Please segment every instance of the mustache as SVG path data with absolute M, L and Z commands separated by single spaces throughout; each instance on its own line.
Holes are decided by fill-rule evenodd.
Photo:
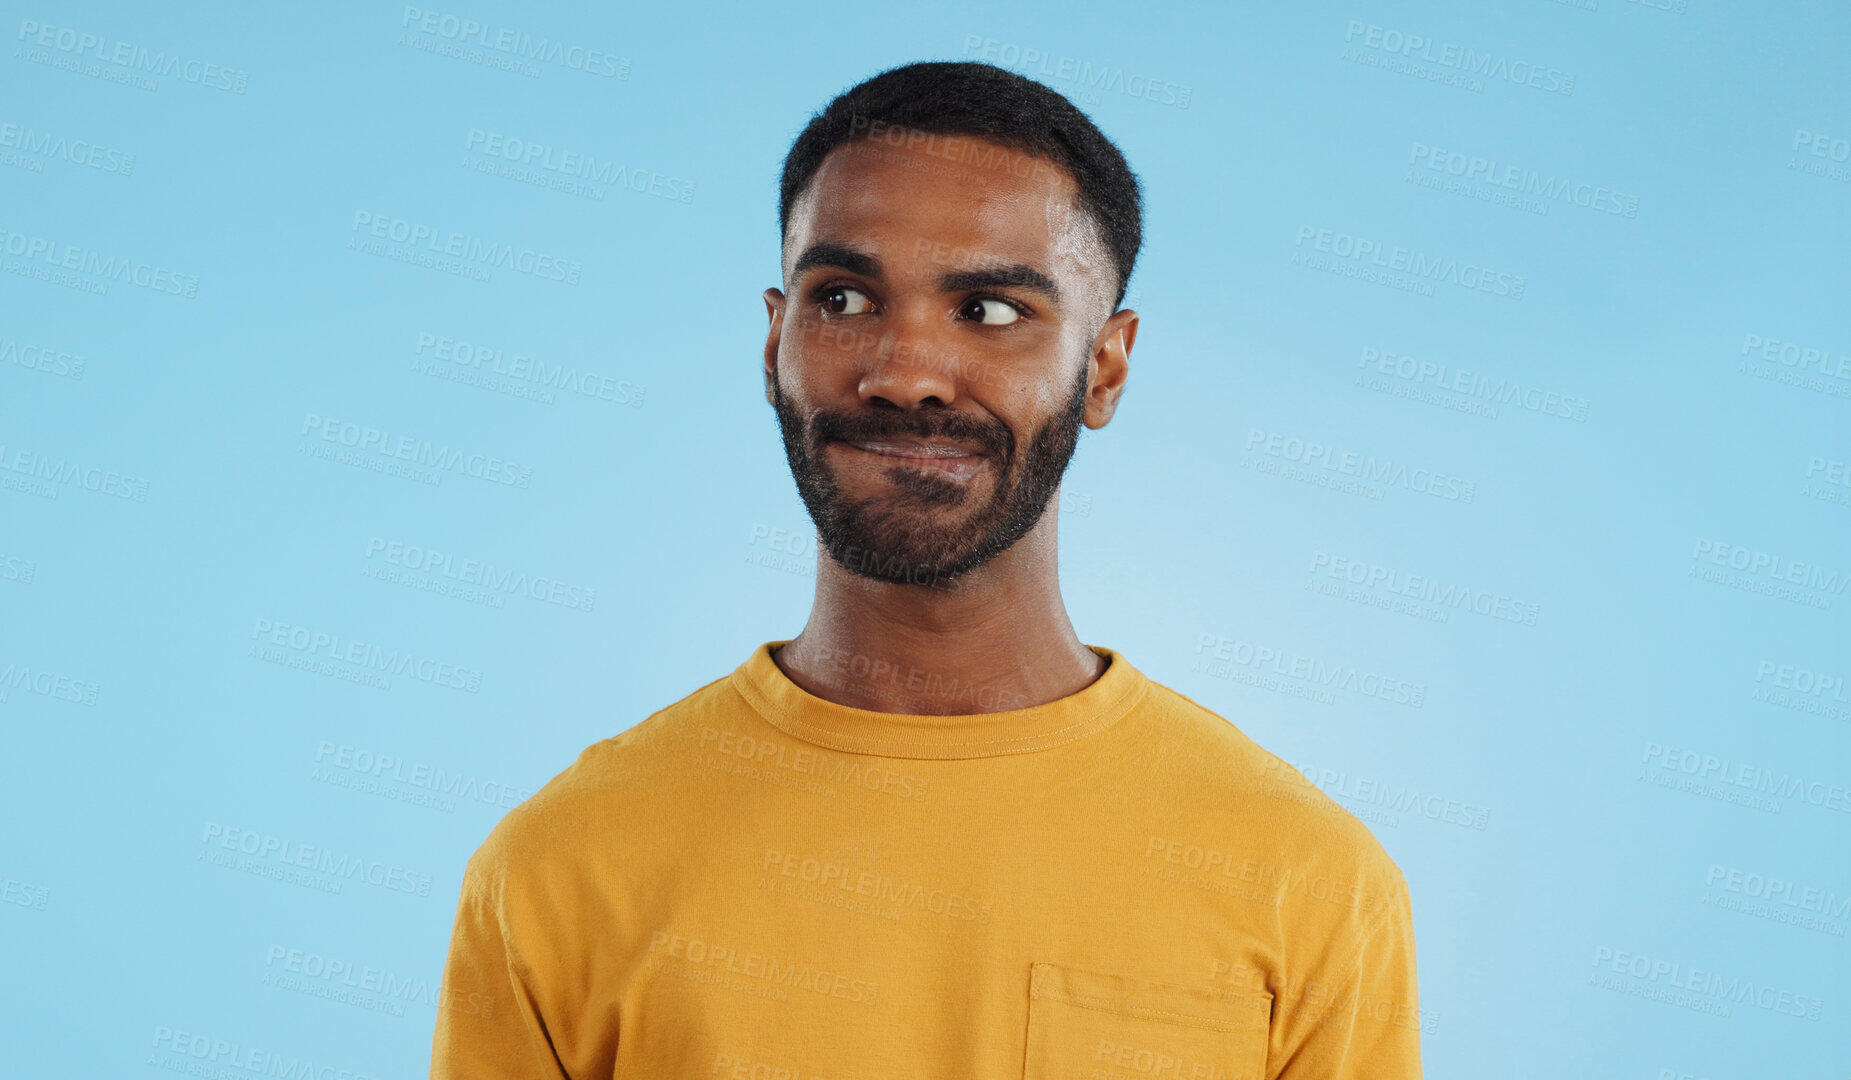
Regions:
M 950 440 L 977 446 L 993 457 L 1007 462 L 1014 449 L 1014 435 L 1002 424 L 987 424 L 963 414 L 952 412 L 881 410 L 864 412 L 818 411 L 811 416 L 811 426 L 818 443 L 831 440 L 852 441 L 876 441 L 908 438 Z

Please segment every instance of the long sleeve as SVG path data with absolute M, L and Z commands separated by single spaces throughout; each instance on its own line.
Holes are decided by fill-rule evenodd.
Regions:
M 1321 972 L 1294 980 L 1289 993 L 1276 995 L 1276 1022 L 1286 1034 L 1269 1074 L 1271 1080 L 1420 1080 L 1422 1075 L 1416 965 L 1410 902 L 1405 883 L 1400 881 L 1353 949 L 1331 949 L 1324 954 L 1331 962 L 1329 975 Z
M 434 1035 L 430 1077 L 434 1080 L 569 1080 L 569 1075 L 557 1057 L 531 982 L 532 973 L 521 960 L 505 919 L 505 884 L 477 855 L 466 867 L 444 973 Z

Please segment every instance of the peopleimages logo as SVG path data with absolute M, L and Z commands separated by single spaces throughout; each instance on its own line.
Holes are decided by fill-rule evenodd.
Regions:
M 1680 775 L 1692 778 L 1700 787 L 1684 789 L 1720 797 L 1725 801 L 1746 805 L 1756 805 L 1755 795 L 1764 794 L 1783 799 L 1797 799 L 1822 809 L 1851 814 L 1851 783 L 1834 783 L 1783 771 L 1777 773 L 1771 769 L 1693 750 L 1647 741 L 1642 761 L 1647 768 L 1641 778 L 1652 777 L 1659 786 L 1673 787 L 1678 785 L 1664 781 Z M 1727 785 L 1740 791 L 1729 791 L 1715 785 Z
M 1587 419 L 1589 403 L 1586 399 L 1564 394 L 1513 378 L 1489 375 L 1430 360 L 1418 360 L 1412 356 L 1374 347 L 1364 347 L 1358 365 L 1367 373 L 1391 376 L 1423 390 L 1442 391 L 1460 395 L 1475 409 L 1488 409 L 1488 416 L 1497 417 L 1496 405 L 1514 405 L 1535 413 L 1584 423 Z
M 159 1024 L 154 1030 L 153 1047 L 176 1057 L 190 1057 L 203 1064 L 172 1062 L 162 1064 L 162 1068 L 204 1076 L 233 1075 L 225 1070 L 234 1069 L 260 1076 L 285 1078 L 289 1080 L 372 1080 L 371 1074 L 326 1063 L 309 1058 Z M 217 1072 L 197 1071 L 219 1067 Z
M 620 80 L 628 79 L 630 60 L 610 53 L 532 35 L 527 32 L 408 5 L 401 16 L 401 27 L 450 41 L 493 50 L 521 60 L 552 64 L 591 75 Z
M 1403 489 L 1449 501 L 1473 503 L 1477 486 L 1474 481 L 1399 461 L 1278 432 L 1255 428 L 1249 430 L 1244 447 L 1250 457 L 1254 452 L 1308 467 L 1317 467 L 1368 483 Z
M 1851 697 L 1847 697 L 1846 681 L 1841 677 L 1830 674 L 1815 672 L 1802 667 L 1779 663 L 1773 660 L 1763 660 L 1758 664 L 1755 679 L 1757 683 L 1770 680 L 1778 688 L 1821 697 L 1827 696 L 1840 703 L 1851 704 Z
M 407 650 L 386 648 L 380 645 L 264 618 L 256 618 L 249 637 L 262 646 L 275 646 L 252 654 L 273 662 L 285 662 L 287 657 L 344 663 L 363 674 L 402 675 L 424 682 L 474 693 L 479 691 L 482 672 L 477 669 L 442 661 Z M 289 654 L 279 651 L 286 648 Z
M 7 255 L 27 260 L 8 271 L 45 280 L 53 280 L 51 268 L 89 276 L 80 279 L 65 275 L 57 282 L 101 295 L 107 293 L 107 283 L 113 281 L 189 299 L 197 297 L 199 278 L 168 266 L 79 246 L 42 236 L 16 232 L 0 224 L 0 250 Z
M 144 46 L 66 27 L 53 26 L 22 18 L 16 40 L 76 57 L 81 57 L 135 71 L 176 78 L 205 88 L 244 94 L 248 83 L 248 72 L 162 51 L 151 51 Z
M 1629 218 L 1637 217 L 1638 196 L 1552 174 L 1543 174 L 1526 167 L 1414 142 L 1407 163 L 1427 170 L 1572 205 L 1591 210 Z
M 6 701 L 6 690 L 27 692 L 50 698 L 90 706 L 95 706 L 100 688 L 99 683 L 79 679 L 53 671 L 12 662 L 0 667 L 0 702 Z
M 1821 1020 L 1823 999 L 1737 976 L 1724 976 L 1721 972 L 1604 946 L 1596 946 L 1593 967 L 1685 993 L 1689 1001 L 1668 997 L 1666 1002 L 1729 1017 L 1729 1004 L 1742 1004 L 1811 1021 Z M 1638 996 L 1655 997 L 1659 996 L 1647 993 Z
M 241 827 L 207 821 L 200 842 L 207 849 L 215 847 L 253 857 L 260 864 L 271 861 L 284 866 L 297 867 L 338 879 L 367 884 L 387 890 L 429 897 L 433 882 L 432 876 L 396 864 L 345 853 L 338 853 L 324 846 L 309 844 Z M 204 862 L 207 851 L 201 851 L 200 860 Z
M 1796 129 L 1791 149 L 1796 152 L 1803 150 L 1815 157 L 1826 158 L 1837 163 L 1851 162 L 1851 140 L 1835 137 L 1825 134 L 1804 129 Z
M 402 976 L 394 971 L 314 951 L 274 944 L 266 948 L 264 984 L 348 1003 L 373 1011 L 380 1011 L 402 1016 L 405 1002 L 452 1010 L 485 1019 L 493 1015 L 495 1000 L 491 995 L 461 992 L 422 977 Z M 380 999 L 361 998 L 360 994 L 380 995 Z
M 147 480 L 65 458 L 56 458 L 21 447 L 0 442 L 0 474 L 11 473 L 136 502 L 146 502 L 148 489 Z M 29 485 L 39 489 L 29 492 L 56 499 L 59 489 Z M 0 481 L 11 479 L 0 475 Z
M 1427 685 L 1352 666 L 1249 641 L 1203 632 L 1194 651 L 1198 658 L 1192 670 L 1320 701 L 1327 704 L 1335 700 L 1327 691 L 1334 689 L 1350 691 L 1387 702 L 1417 708 L 1423 707 Z M 1266 673 L 1297 683 L 1282 685 Z
M 357 210 L 349 231 L 402 246 L 398 249 L 388 249 L 374 243 L 364 248 L 350 236 L 349 247 L 371 254 L 386 254 L 393 250 L 430 259 L 429 252 L 458 259 L 460 268 L 480 272 L 472 275 L 483 281 L 487 268 L 504 268 L 536 278 L 578 286 L 583 269 L 582 263 L 510 243 L 503 243 L 389 215 Z
M 626 188 L 631 191 L 686 204 L 693 201 L 695 182 L 645 169 L 630 167 L 613 160 L 575 151 L 559 150 L 551 145 L 472 127 L 466 136 L 465 149 L 496 159 L 595 184 Z
M 1526 60 L 1478 50 L 1472 47 L 1356 20 L 1347 20 L 1344 38 L 1346 44 L 1355 43 L 1383 55 L 1430 64 L 1468 75 L 1517 84 L 1567 96 L 1573 93 L 1575 74 Z
M 1813 370 L 1820 374 L 1844 380 L 1851 380 L 1851 353 L 1834 355 L 1833 350 L 1748 332 L 1744 337 L 1740 355 L 1804 371 Z
M 1524 601 L 1497 591 L 1476 588 L 1422 574 L 1406 573 L 1397 568 L 1319 550 L 1312 557 L 1308 571 L 1315 577 L 1322 577 L 1417 600 L 1442 609 L 1465 610 L 1486 617 L 1528 626 L 1536 625 L 1540 610 L 1539 603 Z
M 1851 571 L 1822 567 L 1815 563 L 1794 560 L 1784 556 L 1699 536 L 1695 541 L 1691 555 L 1693 561 L 1687 576 L 1821 608 L 1830 608 L 1829 596 L 1842 595 L 1851 584 Z M 1731 578 L 1719 571 L 1709 571 L 1705 564 L 1740 572 L 1741 577 Z M 1810 591 L 1804 593 L 1777 583 L 1789 583 Z
M 135 154 L 82 139 L 72 139 L 60 134 L 39 131 L 12 121 L 0 122 L 0 149 L 16 149 L 35 156 L 61 160 L 106 172 L 128 175 L 133 173 L 136 158 Z
M 54 346 L 22 343 L 13 339 L 0 340 L 0 363 L 9 364 L 25 369 L 79 381 L 83 380 L 87 359 L 66 352 Z
M 468 452 L 456 447 L 439 445 L 411 435 L 395 435 L 391 432 L 306 412 L 299 435 L 318 436 L 323 441 L 361 452 L 367 452 L 432 471 L 435 484 L 441 482 L 441 473 L 456 472 L 479 480 L 525 489 L 531 485 L 531 468 L 488 455 Z
M 1390 245 L 1344 232 L 1302 224 L 1297 229 L 1295 246 L 1302 249 L 1309 243 L 1312 251 L 1360 264 L 1366 262 L 1372 266 L 1406 276 L 1413 282 L 1437 282 L 1517 300 L 1522 298 L 1526 282 L 1525 276 L 1491 269 L 1445 256 L 1431 255 L 1418 249 Z
M 1705 885 L 1770 903 L 1776 903 L 1810 913 L 1819 913 L 1838 919 L 1851 918 L 1851 895 L 1840 897 L 1832 890 L 1797 884 L 1779 877 L 1711 863 L 1706 874 Z
M 554 391 L 639 408 L 643 405 L 646 387 L 597 372 L 505 350 L 501 348 L 422 331 L 417 336 L 414 352 L 421 357 L 428 355 L 449 364 L 445 377 L 462 374 L 482 375 L 476 385 L 552 404 Z M 414 363 L 414 370 L 430 373 Z
M 32 560 L 0 552 L 0 581 L 12 581 L 24 585 L 32 583 L 36 572 L 36 563 Z
M 455 555 L 440 550 L 376 536 L 369 537 L 365 556 L 370 561 L 377 556 L 384 562 L 416 573 L 442 577 L 465 585 L 478 586 L 493 593 L 509 595 L 520 594 L 558 607 L 586 611 L 594 610 L 597 595 L 595 590 L 542 575 L 532 575 L 484 561 Z
M 1287 787 L 1314 788 L 1333 798 L 1383 808 L 1400 813 L 1417 813 L 1422 817 L 1480 831 L 1486 830 L 1490 810 L 1423 790 L 1417 786 L 1404 783 L 1393 783 L 1340 770 L 1313 767 L 1270 756 L 1262 766 L 1262 774 Z M 1392 819 L 1383 823 L 1392 825 L 1398 823 Z
M 1059 79 L 1092 91 L 1107 91 L 1184 109 L 1188 109 L 1193 93 L 1191 86 L 1066 55 L 1052 55 L 1040 49 L 1028 48 L 976 34 L 965 34 L 963 44 L 963 54 L 1042 80 Z
M 532 796 L 533 790 L 449 770 L 423 762 L 409 761 L 395 755 L 376 753 L 368 749 L 323 740 L 318 742 L 315 758 L 318 774 L 324 766 L 369 779 L 397 783 L 453 797 L 511 809 Z

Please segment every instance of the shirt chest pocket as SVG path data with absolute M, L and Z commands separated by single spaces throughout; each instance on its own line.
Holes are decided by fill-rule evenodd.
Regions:
M 1029 1015 L 1024 1080 L 1263 1080 L 1272 1000 L 1270 994 L 1230 996 L 1213 991 L 1036 962 L 1031 966 Z

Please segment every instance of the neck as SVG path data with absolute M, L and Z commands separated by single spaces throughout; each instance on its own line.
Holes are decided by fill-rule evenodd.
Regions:
M 811 615 L 800 635 L 773 653 L 773 660 L 794 683 L 815 696 L 854 708 L 915 715 L 957 715 L 1029 708 L 1072 695 L 1096 680 L 1107 662 L 1079 641 L 1060 597 L 1055 540 L 1055 513 L 1049 513 L 1009 550 L 948 584 L 914 585 L 872 580 L 841 567 L 819 546 L 816 594 Z

